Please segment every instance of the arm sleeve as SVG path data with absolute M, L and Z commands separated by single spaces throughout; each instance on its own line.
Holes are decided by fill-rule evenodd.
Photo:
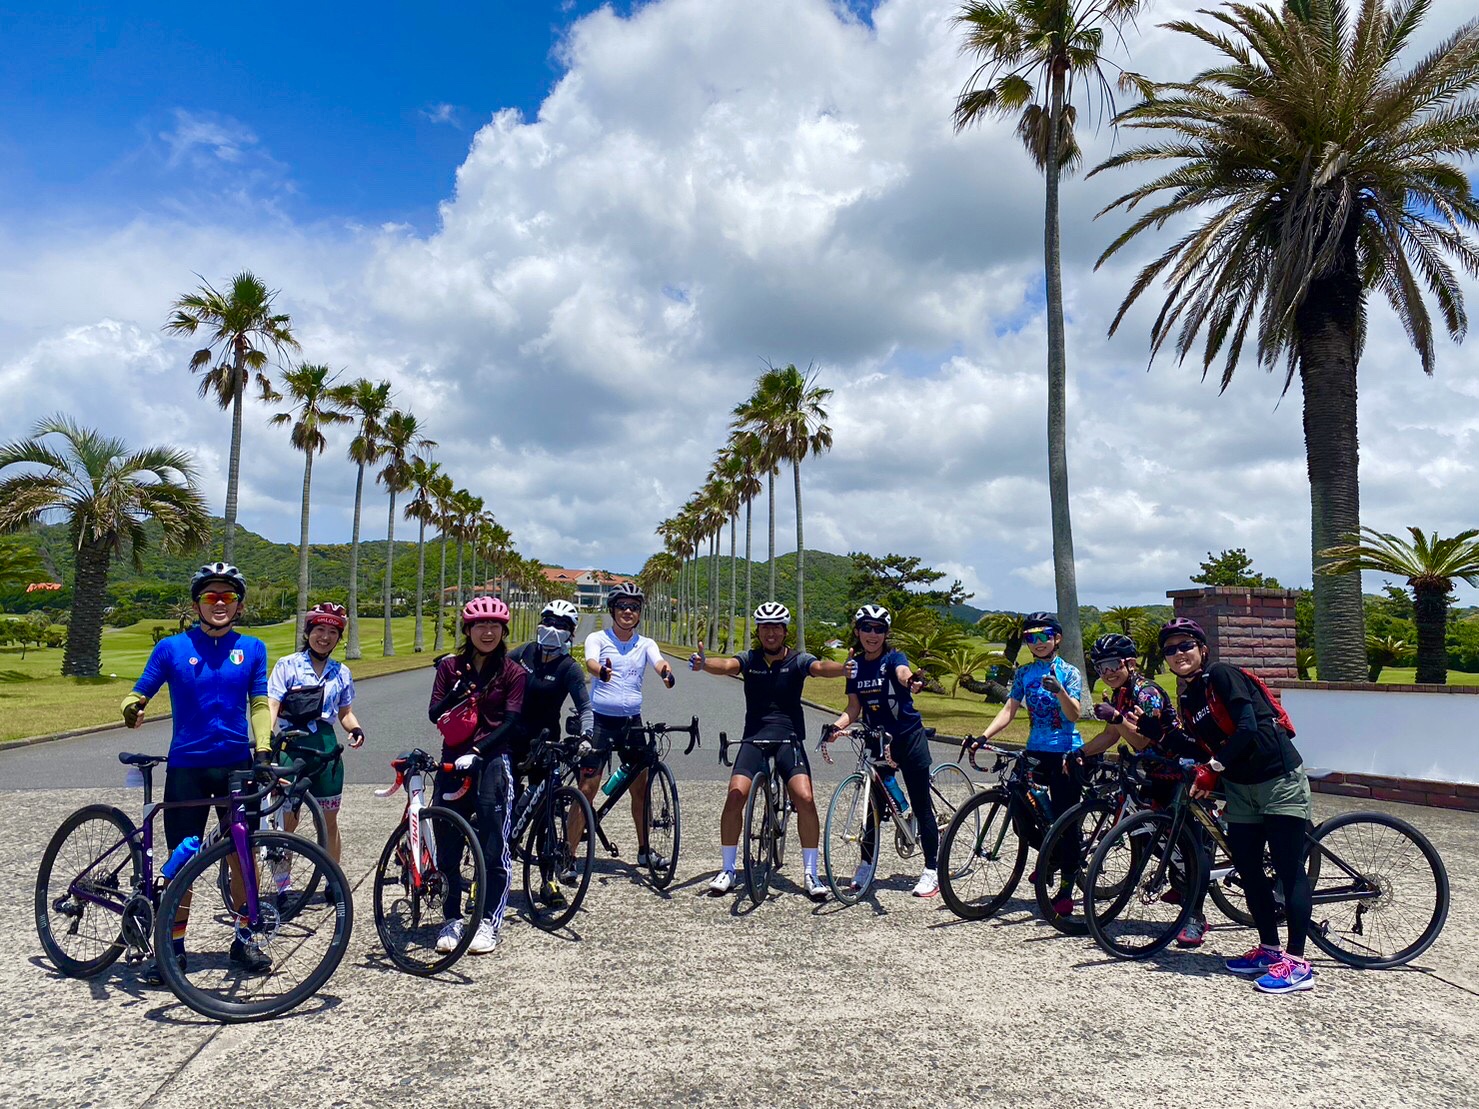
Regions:
M 453 685 L 452 675 L 455 669 L 455 660 L 450 667 L 445 659 L 436 669 L 429 705 L 428 715 L 431 722 L 435 723 L 449 706 L 453 698 L 449 695 Z
M 1258 746 L 1258 726 L 1250 686 L 1246 679 L 1231 666 L 1218 665 L 1208 672 L 1210 690 L 1209 695 L 1217 697 L 1224 705 L 1234 724 L 1234 731 L 1215 755 L 1224 766 L 1232 766 L 1244 759 Z
M 587 734 L 593 732 L 594 718 L 587 683 L 579 665 L 572 658 L 566 670 L 565 688 L 579 717 L 582 734 Z
M 167 663 L 168 649 L 163 646 L 169 640 L 165 639 L 154 645 L 143 671 L 133 687 L 134 692 L 144 697 L 152 698 L 165 683 L 168 676 L 168 668 Z
M 271 747 L 272 721 L 268 697 L 264 694 L 253 694 L 250 700 L 250 726 L 256 751 L 269 751 Z
M 522 711 L 527 677 L 527 673 L 521 665 L 505 660 L 505 676 L 508 681 L 508 691 L 506 697 L 506 712 L 508 716 L 513 717 L 520 715 Z
M 473 750 L 482 756 L 494 748 L 506 738 L 511 738 L 517 729 L 522 728 L 521 719 L 516 713 L 506 716 L 503 722 L 476 740 L 472 746 Z

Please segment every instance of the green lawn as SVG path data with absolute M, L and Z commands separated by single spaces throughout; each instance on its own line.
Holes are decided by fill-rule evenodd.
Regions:
M 45 734 L 119 721 L 119 704 L 142 669 L 153 646 L 152 629 L 160 621 L 150 620 L 122 628 L 104 628 L 102 644 L 102 677 L 93 680 L 60 677 L 62 649 L 28 650 L 22 659 L 20 647 L 0 648 L 0 743 Z M 393 619 L 393 633 L 397 656 L 380 656 L 381 624 L 379 620 L 362 622 L 361 641 L 366 656 L 350 665 L 357 679 L 430 665 L 431 653 L 413 654 L 414 616 Z M 246 629 L 246 633 L 265 640 L 271 662 L 295 649 L 292 621 Z M 151 717 L 168 710 L 168 691 L 161 691 L 151 704 Z M 428 619 L 426 631 L 428 649 L 435 633 Z

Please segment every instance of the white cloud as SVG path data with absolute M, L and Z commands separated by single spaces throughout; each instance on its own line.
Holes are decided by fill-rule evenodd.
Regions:
M 1006 122 L 954 135 L 949 112 L 970 65 L 958 56 L 949 0 L 891 0 L 876 7 L 871 30 L 823 0 L 659 0 L 623 19 L 606 7 L 581 20 L 563 40 L 564 74 L 533 120 L 503 111 L 477 131 L 435 232 L 294 225 L 273 211 L 250 222 L 201 214 L 248 210 L 290 180 L 244 123 L 183 111 L 163 140 L 182 166 L 223 171 L 247 192 L 239 209 L 182 205 L 117 228 L 76 222 L 0 229 L 5 256 L 28 260 L 0 271 L 0 388 L 22 400 L 0 411 L 4 438 L 59 406 L 138 442 L 168 440 L 198 451 L 207 492 L 218 505 L 224 483 L 226 416 L 192 395 L 187 343 L 159 335 L 171 299 L 197 282 L 250 267 L 282 291 L 309 358 L 392 382 L 441 445 L 436 456 L 499 516 L 525 552 L 546 560 L 632 569 L 656 546 L 651 529 L 696 487 L 762 360 L 822 366 L 836 448 L 804 468 L 807 545 L 918 554 L 996 607 L 1052 603 L 1041 303 L 1041 185 Z M 1124 221 L 1091 216 L 1127 182 L 1110 176 L 1065 183 L 1063 228 L 1070 359 L 1070 474 L 1081 593 L 1086 601 L 1153 600 L 1182 583 L 1208 550 L 1244 545 L 1260 568 L 1292 583 L 1308 581 L 1308 500 L 1298 391 L 1279 401 L 1280 381 L 1246 364 L 1225 393 L 1165 356 L 1145 372 L 1151 302 L 1135 308 L 1113 341 L 1103 336 L 1138 258 L 1091 271 L 1094 258 Z M 1389 531 L 1411 522 L 1448 532 L 1477 524 L 1479 404 L 1471 351 L 1443 348 L 1436 380 L 1424 379 L 1387 309 L 1374 306 L 1361 386 L 1364 518 Z M 277 539 L 295 539 L 301 464 L 258 409 L 248 421 L 242 522 Z M 338 441 L 315 471 L 315 538 L 347 538 L 354 479 Z M 1132 45 L 1135 67 L 1164 76 L 1190 66 L 1183 46 L 1150 25 Z M 780 549 L 795 544 L 788 472 L 778 480 Z M 1456 0 L 1429 14 L 1433 37 L 1460 21 Z M 1103 132 L 1085 135 L 1090 165 L 1111 148 Z M 366 535 L 385 526 L 378 494 L 366 508 Z M 764 503 L 757 504 L 756 553 L 765 551 Z M 1156 9 L 1158 21 L 1190 9 Z
M 431 105 L 421 111 L 422 117 L 435 124 L 443 124 L 458 125 L 458 115 L 456 107 L 449 103 L 442 102 Z

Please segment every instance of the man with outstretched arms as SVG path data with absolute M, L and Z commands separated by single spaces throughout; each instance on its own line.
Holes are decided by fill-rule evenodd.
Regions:
M 827 887 L 817 874 L 820 827 L 804 743 L 805 725 L 802 692 L 807 677 L 844 677 L 844 664 L 792 650 L 785 642 L 791 616 L 785 606 L 771 600 L 760 605 L 753 614 L 760 647 L 729 658 L 708 658 L 701 649 L 690 656 L 690 667 L 714 675 L 743 675 L 746 709 L 743 738 L 736 756 L 721 820 L 721 868 L 709 886 L 713 894 L 725 894 L 737 886 L 736 862 L 744 807 L 756 772 L 765 766 L 772 749 L 777 771 L 785 780 L 797 814 L 797 828 L 802 847 L 805 891 L 812 900 L 825 900 Z
M 173 728 L 163 795 L 165 803 L 227 797 L 231 772 L 251 768 L 254 753 L 263 766 L 271 761 L 266 646 L 261 640 L 238 633 L 233 626 L 243 607 L 247 583 L 237 567 L 219 562 L 203 566 L 191 577 L 190 592 L 198 623 L 185 631 L 157 641 L 139 679 L 122 703 L 122 717 L 129 728 L 141 726 L 148 701 L 164 686 L 169 686 Z M 164 809 L 166 856 L 184 840 L 204 834 L 207 818 L 205 805 Z M 269 955 L 239 938 L 231 944 L 230 959 L 252 973 L 269 973 L 272 965 Z M 187 896 L 173 924 L 173 956 L 184 966 L 184 939 L 190 906 Z M 162 981 L 156 964 L 145 969 L 145 980 L 156 984 Z M 233 862 L 232 888 L 237 899 L 245 899 Z M 226 807 L 215 809 L 224 829 L 229 818 Z
M 635 632 L 641 617 L 644 595 L 634 584 L 622 583 L 610 590 L 607 605 L 611 626 L 588 635 L 585 646 L 585 667 L 597 679 L 591 683 L 591 702 L 594 713 L 593 752 L 581 762 L 580 789 L 592 800 L 600 784 L 600 772 L 614 750 L 624 767 L 639 759 L 644 750 L 641 732 L 642 685 L 647 666 L 651 666 L 671 689 L 675 680 L 671 666 L 662 656 L 654 640 Z M 649 858 L 649 846 L 646 840 L 645 815 L 647 774 L 644 770 L 630 784 L 631 809 L 639 841 L 637 866 L 663 868 L 668 861 Z M 578 812 L 570 822 L 571 843 L 577 843 L 584 824 Z

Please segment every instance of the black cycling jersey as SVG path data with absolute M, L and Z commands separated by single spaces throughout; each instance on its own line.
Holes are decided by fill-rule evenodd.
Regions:
M 593 717 L 584 668 L 567 654 L 560 654 L 547 661 L 536 643 L 530 641 L 510 653 L 509 658 L 524 669 L 527 675 L 521 716 L 526 732 L 531 739 L 543 729 L 548 729 L 558 738 L 562 730 L 560 714 L 568 696 L 580 718 L 580 727 L 584 734 L 593 730 Z
M 740 664 L 744 680 L 746 707 L 744 738 L 783 738 L 790 733 L 804 739 L 805 733 L 804 711 L 801 701 L 804 684 L 817 657 L 809 653 L 790 653 L 773 664 L 768 663 L 763 651 L 758 648 L 734 657 Z
M 1254 784 L 1270 780 L 1298 768 L 1302 763 L 1302 758 L 1284 729 L 1278 725 L 1273 709 L 1253 682 L 1237 667 L 1224 663 L 1215 663 L 1187 683 L 1180 697 L 1181 720 L 1188 731 L 1211 749 L 1224 768 L 1223 777 L 1232 783 Z M 1208 703 L 1208 685 L 1218 700 L 1225 706 L 1235 725 L 1233 734 L 1227 735 L 1214 718 Z

